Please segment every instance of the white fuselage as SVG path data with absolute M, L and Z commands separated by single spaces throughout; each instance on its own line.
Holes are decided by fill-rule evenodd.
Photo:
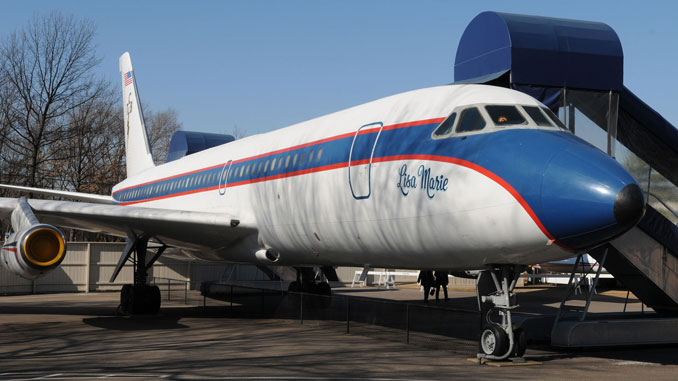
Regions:
M 389 97 L 268 133 L 247 137 L 152 168 L 117 185 L 113 194 L 121 204 L 157 208 L 226 213 L 257 227 L 258 236 L 236 248 L 224 247 L 219 242 L 207 241 L 200 244 L 172 242 L 200 258 L 239 262 L 254 262 L 257 249 L 270 248 L 280 252 L 279 264 L 351 265 L 427 269 L 477 269 L 491 263 L 511 263 L 528 264 L 567 258 L 573 254 L 557 246 L 508 186 L 482 169 L 464 161 L 438 155 L 424 155 L 411 150 L 418 142 L 408 142 L 406 136 L 426 136 L 457 107 L 474 104 L 515 104 L 543 106 L 531 97 L 512 90 L 480 85 L 451 85 L 413 91 Z M 357 160 L 351 156 L 351 149 L 361 144 L 374 153 Z M 141 184 L 152 187 L 146 194 L 125 196 L 121 191 L 131 192 Z M 195 173 L 197 177 L 184 185 L 181 174 Z M 374 152 L 385 149 L 380 143 L 396 147 L 382 155 Z M 362 143 L 357 140 L 369 136 L 371 140 Z

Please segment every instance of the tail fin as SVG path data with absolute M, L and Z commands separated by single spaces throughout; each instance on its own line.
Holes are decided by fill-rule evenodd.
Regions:
M 142 108 L 139 99 L 136 82 L 129 53 L 125 52 L 119 59 L 119 69 L 122 75 L 123 108 L 124 112 L 125 145 L 126 153 L 126 163 L 127 177 L 131 177 L 145 170 L 155 166 L 153 159 L 148 137 L 144 122 Z

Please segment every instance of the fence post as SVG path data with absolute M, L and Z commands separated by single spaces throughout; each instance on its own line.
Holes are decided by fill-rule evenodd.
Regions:
M 185 295 L 184 299 L 184 303 L 186 306 L 187 302 L 187 295 L 188 289 L 189 285 L 188 287 L 190 281 L 186 283 L 186 286 L 184 290 Z
M 406 304 L 406 344 L 409 344 L 410 342 L 410 335 L 409 333 L 410 323 L 409 304 Z
M 262 315 L 263 317 L 264 313 L 265 305 L 265 300 L 264 289 L 261 289 L 261 301 L 260 312 Z
M 166 300 L 170 301 L 171 299 L 170 300 L 171 290 L 171 283 L 170 279 L 167 280 L 168 284 L 168 292 L 167 290 L 168 299 Z
M 299 293 L 300 297 L 300 324 L 303 324 L 303 293 Z
M 230 285 L 230 309 L 232 312 L 233 306 L 233 285 Z
M 86 258 L 85 283 L 85 293 L 89 293 L 90 291 L 90 280 L 91 258 L 91 244 L 89 241 L 87 244 L 86 254 Z
M 344 297 L 346 300 L 346 332 L 347 334 L 350 333 L 350 299 L 348 296 L 344 296 Z

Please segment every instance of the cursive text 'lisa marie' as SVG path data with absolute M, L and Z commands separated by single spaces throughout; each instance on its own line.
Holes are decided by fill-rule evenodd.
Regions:
M 421 165 L 417 169 L 416 175 L 407 172 L 407 164 L 403 164 L 399 170 L 399 181 L 397 185 L 403 196 L 407 196 L 410 192 L 411 189 L 419 189 L 426 192 L 426 194 L 429 199 L 433 199 L 437 191 L 447 191 L 449 179 L 442 175 L 431 177 L 431 169 Z

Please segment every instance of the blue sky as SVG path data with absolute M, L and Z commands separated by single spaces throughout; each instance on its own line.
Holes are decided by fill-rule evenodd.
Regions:
M 605 22 L 617 31 L 626 56 L 624 84 L 673 123 L 678 125 L 678 104 L 674 89 L 678 88 L 678 78 L 674 73 L 678 59 L 678 2 L 569 1 L 565 2 L 521 1 L 318 1 L 98 1 L 70 0 L 50 1 L 4 1 L 0 17 L 0 36 L 4 37 L 30 20 L 33 16 L 56 9 L 67 15 L 91 19 L 97 26 L 97 52 L 104 59 L 98 70 L 101 75 L 119 85 L 118 56 L 130 50 L 142 100 L 156 111 L 171 107 L 177 110 L 186 130 L 230 133 L 235 125 L 247 135 L 268 131 L 400 92 L 452 82 L 454 58 L 459 40 L 466 26 L 480 12 L 489 10 Z

